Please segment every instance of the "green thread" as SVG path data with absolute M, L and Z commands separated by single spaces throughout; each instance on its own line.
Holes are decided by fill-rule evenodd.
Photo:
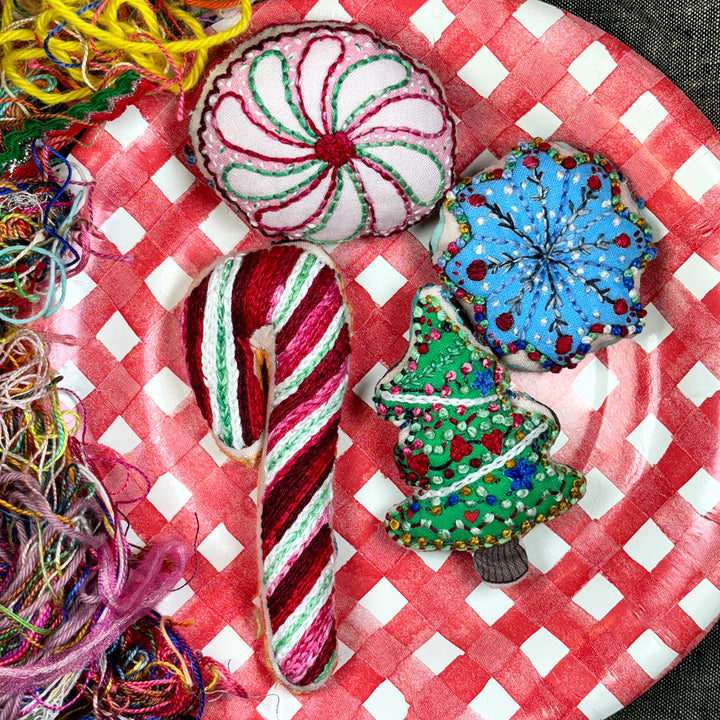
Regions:
M 283 383 L 276 388 L 275 397 L 275 402 L 278 403 L 297 390 L 302 383 L 314 370 L 327 353 L 328 353 L 336 341 L 345 323 L 344 313 L 341 309 L 336 317 L 335 328 L 330 328 L 332 332 L 326 341 L 320 345 L 318 345 L 308 357 L 311 361 L 303 368 L 298 367 L 292 382 L 287 384 Z
M 294 305 L 298 295 L 308 277 L 311 270 L 316 263 L 317 259 L 315 255 L 308 253 L 303 262 L 303 266 L 300 271 L 291 290 L 288 298 L 283 308 L 279 310 L 275 323 L 276 327 L 281 327 L 284 323 L 285 318 Z
M 263 576 L 263 582 L 268 583 L 277 573 L 280 567 L 285 565 L 288 559 L 288 554 L 292 549 L 293 544 L 297 539 L 307 535 L 307 528 L 310 523 L 314 522 L 331 500 L 332 487 L 331 482 L 327 481 L 323 486 L 320 495 L 317 496 L 316 502 L 309 507 L 308 513 L 301 525 L 292 531 L 288 531 L 283 538 L 282 551 L 277 554 L 269 565 L 265 569 Z
M 363 195 L 362 190 L 355 175 L 344 168 L 340 168 L 338 175 L 338 186 L 330 207 L 318 228 L 306 234 L 306 238 L 314 242 L 322 243 L 327 241 L 316 240 L 315 236 L 325 228 L 329 222 L 334 211 L 339 201 L 342 188 L 344 186 L 343 175 L 347 173 L 356 190 L 357 196 L 362 208 L 362 216 L 360 222 L 354 231 L 342 239 L 329 241 L 331 244 L 348 240 L 353 238 L 365 227 L 368 216 L 368 206 Z
M 328 588 L 333 584 L 333 576 L 332 572 L 325 576 L 320 586 L 314 594 L 308 598 L 309 602 L 303 613 L 299 613 L 294 623 L 286 630 L 284 625 L 280 630 L 284 630 L 280 639 L 274 643 L 274 649 L 276 654 L 282 651 L 282 650 L 294 636 L 308 617 L 314 617 L 319 609 L 320 602 L 324 597 Z
M 306 186 L 318 177 L 324 173 L 327 167 L 327 163 L 321 162 L 316 171 L 296 185 L 283 191 L 268 195 L 261 195 L 255 196 L 242 194 L 233 188 L 228 181 L 228 175 L 232 170 L 241 169 L 256 173 L 263 176 L 272 177 L 287 177 L 305 171 L 314 164 L 321 161 L 314 161 L 308 165 L 303 165 L 283 171 L 267 171 L 254 167 L 248 163 L 232 163 L 224 168 L 222 178 L 227 190 L 240 199 L 250 201 L 265 201 L 285 198 Z
M 218 315 L 216 368 L 218 379 L 218 388 L 228 388 L 228 373 L 225 354 L 226 344 L 224 299 L 228 280 L 235 261 L 230 261 L 224 265 L 220 281 L 218 285 L 218 295 L 221 300 L 217 303 Z M 232 425 L 226 393 L 222 392 L 216 393 L 221 424 L 221 440 L 228 446 L 232 446 L 233 442 Z
M 288 64 L 286 59 L 279 50 L 269 49 L 260 54 L 252 63 L 249 74 L 249 85 L 252 96 L 264 115 L 279 129 L 298 140 L 313 143 L 317 138 L 316 134 L 312 131 L 293 100 L 290 85 Z M 259 95 L 255 81 L 255 76 L 259 62 L 269 56 L 279 57 L 281 64 L 285 98 L 296 119 L 309 135 L 309 138 L 305 137 L 281 123 L 278 119 L 271 114 Z
M 380 92 L 370 96 L 353 111 L 343 124 L 341 130 L 345 130 L 359 113 L 372 102 L 384 95 L 406 86 L 409 82 L 412 72 L 412 68 L 408 62 L 397 56 L 389 54 L 382 54 L 376 56 L 365 58 L 353 64 L 346 69 L 338 80 L 333 90 L 331 104 L 331 125 L 333 134 L 338 131 L 337 122 L 337 102 L 339 93 L 343 84 L 352 71 L 367 64 L 376 62 L 383 59 L 395 61 L 402 66 L 406 74 L 405 78 L 397 83 L 385 87 Z
M 279 464 L 284 463 L 288 452 L 299 446 L 303 446 L 304 442 L 312 436 L 313 429 L 320 428 L 326 424 L 330 416 L 336 412 L 341 403 L 347 381 L 345 380 L 335 392 L 326 405 L 320 408 L 320 412 L 316 411 L 307 417 L 284 436 L 280 442 L 276 445 L 270 458 L 267 462 L 266 468 L 268 473 L 272 472 Z
M 399 141 L 390 142 L 386 141 L 382 142 L 369 143 L 356 146 L 356 152 L 360 157 L 371 160 L 379 165 L 394 177 L 408 196 L 417 204 L 421 206 L 428 207 L 434 205 L 440 198 L 443 192 L 445 179 L 445 171 L 440 162 L 430 151 L 423 147 Z M 426 156 L 435 164 L 439 171 L 441 176 L 441 181 L 435 194 L 431 200 L 427 201 L 422 201 L 416 194 L 409 185 L 397 172 L 392 166 L 372 153 L 367 152 L 366 148 L 377 147 L 397 147 L 398 145 L 407 149 L 414 150 Z
M 0 605 L 0 611 L 16 622 L 27 630 L 33 632 L 46 636 L 53 632 L 53 628 L 41 628 L 28 622 L 8 608 L 1 604 Z

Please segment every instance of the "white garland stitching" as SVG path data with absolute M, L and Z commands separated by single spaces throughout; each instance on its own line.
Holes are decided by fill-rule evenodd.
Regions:
M 471 398 L 467 399 L 457 398 L 446 398 L 434 395 L 402 394 L 393 394 L 385 390 L 381 390 L 379 394 L 380 399 L 386 401 L 390 404 L 403 403 L 419 405 L 434 404 L 450 407 L 456 407 L 460 406 L 471 407 L 483 406 L 492 402 L 499 397 L 495 394 L 482 398 Z
M 497 469 L 503 465 L 509 460 L 520 454 L 532 441 L 548 429 L 548 423 L 544 422 L 533 430 L 505 454 L 497 458 L 492 462 L 480 468 L 475 472 L 456 482 L 449 486 L 435 490 L 420 491 L 418 494 L 418 499 L 423 499 L 441 497 L 445 497 L 481 479 L 485 475 Z

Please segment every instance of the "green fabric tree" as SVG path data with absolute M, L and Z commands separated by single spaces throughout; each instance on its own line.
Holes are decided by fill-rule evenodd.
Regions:
M 474 552 L 475 563 L 483 578 L 491 582 L 514 582 L 527 572 L 527 557 L 518 540 L 537 523 L 543 523 L 568 510 L 585 492 L 585 478 L 576 470 L 549 460 L 550 449 L 560 429 L 553 411 L 527 396 L 510 391 L 510 377 L 491 353 L 480 346 L 465 326 L 446 289 L 433 285 L 421 288 L 413 302 L 411 336 L 404 358 L 379 381 L 374 395 L 378 413 L 401 429 L 394 456 L 401 478 L 416 488 L 412 496 L 388 512 L 385 525 L 390 536 L 403 546 L 419 550 L 457 550 Z

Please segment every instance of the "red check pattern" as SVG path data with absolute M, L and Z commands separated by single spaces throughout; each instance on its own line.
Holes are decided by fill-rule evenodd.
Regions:
M 51 330 L 77 336 L 78 344 L 54 346 L 54 364 L 83 398 L 90 437 L 121 452 L 149 476 L 153 490 L 127 507 L 132 534 L 145 544 L 173 534 L 192 544 L 199 523 L 198 569 L 189 585 L 164 602 L 194 646 L 226 663 L 254 699 L 219 698 L 207 709 L 208 718 L 290 718 L 471 720 L 601 719 L 632 700 L 696 644 L 720 612 L 720 441 L 716 426 L 720 411 L 720 138 L 695 107 L 660 73 L 602 31 L 534 0 L 269 0 L 257 7 L 252 29 L 317 18 L 357 19 L 429 66 L 441 80 L 458 123 L 458 169 L 502 155 L 517 142 L 540 134 L 599 151 L 618 163 L 651 212 L 661 251 L 643 281 L 643 300 L 650 305 L 647 329 L 637 341 L 626 341 L 557 376 L 516 376 L 517 383 L 558 411 L 567 440 L 556 456 L 588 473 L 589 493 L 575 510 L 528 535 L 526 546 L 533 565 L 525 581 L 505 591 L 484 587 L 466 555 L 419 554 L 401 549 L 386 538 L 380 517 L 405 491 L 396 480 L 391 454 L 396 432 L 375 416 L 368 402 L 376 379 L 403 354 L 411 300 L 419 285 L 436 280 L 423 244 L 428 227 L 385 239 L 355 241 L 333 249 L 353 315 L 352 356 L 336 471 L 335 526 L 339 549 L 336 607 L 342 664 L 323 690 L 299 697 L 273 685 L 257 630 L 256 474 L 219 454 L 189 391 L 180 342 L 179 304 L 192 279 L 223 253 L 266 245 L 181 165 L 187 128 L 176 120 L 174 99 L 147 96 L 73 156 L 96 178 L 95 218 L 107 235 L 97 249 L 126 259 L 96 260 L 70 285 L 68 303 L 52 320 Z

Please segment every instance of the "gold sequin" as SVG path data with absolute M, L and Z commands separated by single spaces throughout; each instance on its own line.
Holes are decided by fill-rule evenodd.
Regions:
M 399 529 L 400 525 L 399 521 L 396 519 L 391 519 L 389 523 L 389 526 L 391 530 L 396 531 Z

